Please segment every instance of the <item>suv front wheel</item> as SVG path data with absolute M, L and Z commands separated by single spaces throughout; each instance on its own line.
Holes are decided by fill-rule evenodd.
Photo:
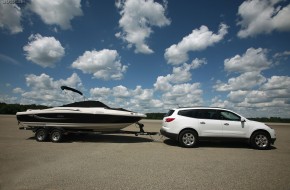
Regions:
M 191 130 L 185 130 L 181 132 L 179 136 L 179 142 L 182 146 L 186 148 L 190 148 L 195 147 L 198 141 L 198 137 L 195 131 Z
M 269 149 L 270 147 L 270 138 L 268 134 L 262 131 L 257 131 L 259 132 L 256 132 L 252 135 L 251 140 L 251 144 L 255 149 L 264 150 Z

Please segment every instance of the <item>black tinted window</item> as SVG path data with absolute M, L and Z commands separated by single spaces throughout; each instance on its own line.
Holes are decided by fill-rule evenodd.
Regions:
M 169 110 L 167 114 L 166 113 L 165 117 L 171 116 L 174 112 L 174 110 Z
M 180 110 L 178 113 L 178 115 L 180 115 L 188 117 L 194 118 L 196 113 L 196 110 L 192 109 L 194 110 Z
M 197 110 L 197 112 L 195 116 L 196 118 L 205 119 L 219 119 L 218 112 L 216 110 L 206 109 L 199 109 L 201 110 Z

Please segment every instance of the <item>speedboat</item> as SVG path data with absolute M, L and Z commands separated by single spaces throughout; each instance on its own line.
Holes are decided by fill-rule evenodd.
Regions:
M 18 121 L 21 126 L 21 129 L 29 129 L 35 131 L 42 128 L 45 129 L 51 129 L 74 130 L 84 130 L 100 132 L 111 132 L 118 131 L 132 124 L 136 123 L 141 119 L 146 117 L 146 115 L 121 108 L 111 108 L 103 103 L 99 101 L 81 101 L 76 103 L 67 104 L 62 106 L 45 109 L 37 110 L 28 110 L 24 112 L 17 112 L 16 115 Z M 62 86 L 61 89 L 64 90 L 69 90 L 78 93 L 81 95 L 83 94 L 79 91 L 70 87 Z M 42 139 L 36 139 L 40 141 Z

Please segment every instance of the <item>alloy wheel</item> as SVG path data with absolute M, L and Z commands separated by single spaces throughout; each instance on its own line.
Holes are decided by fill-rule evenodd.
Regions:
M 263 148 L 267 147 L 269 142 L 268 143 L 268 138 L 264 135 L 262 134 L 260 134 L 255 137 L 255 142 L 258 147 Z
M 191 133 L 185 133 L 182 138 L 183 143 L 188 146 L 192 146 L 195 142 L 195 138 L 193 134 Z

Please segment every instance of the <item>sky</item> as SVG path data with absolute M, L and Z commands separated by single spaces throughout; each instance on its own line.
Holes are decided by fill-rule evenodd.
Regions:
M 84 98 L 69 92 L 62 92 L 60 86 L 65 85 L 81 90 L 88 100 L 98 100 L 112 107 L 122 107 L 130 110 L 144 113 L 157 112 L 166 113 L 170 108 L 196 106 L 224 107 L 235 111 L 247 117 L 279 117 L 290 118 L 290 1 L 282 0 L 268 0 L 236 1 L 222 0 L 217 1 L 205 0 L 115 0 L 83 0 L 0 0 L 0 102 L 27 104 L 39 104 L 51 106 L 61 105 L 74 101 L 80 101 Z

